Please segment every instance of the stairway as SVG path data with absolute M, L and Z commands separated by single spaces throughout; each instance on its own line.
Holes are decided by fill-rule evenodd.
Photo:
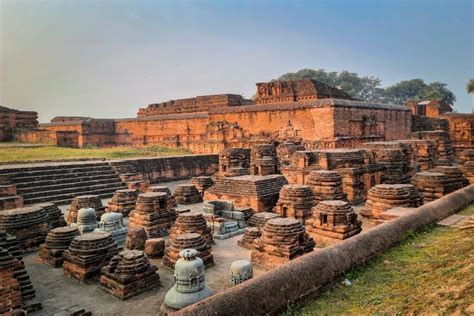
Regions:
M 25 205 L 47 202 L 53 202 L 58 205 L 70 203 L 73 197 L 80 195 L 87 195 L 91 194 L 98 195 L 102 198 L 110 197 L 117 189 L 125 189 L 126 186 L 108 162 L 102 162 L 92 161 L 90 162 L 48 163 L 26 165 L 4 166 L 0 170 L 0 175 L 4 175 L 8 177 L 12 184 L 16 185 L 17 194 L 23 197 Z

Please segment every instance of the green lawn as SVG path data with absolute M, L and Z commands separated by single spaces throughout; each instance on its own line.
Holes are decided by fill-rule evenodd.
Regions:
M 474 315 L 474 235 L 473 230 L 463 230 L 453 227 L 444 227 L 432 225 L 419 232 L 407 236 L 403 242 L 365 264 L 344 275 L 353 284 L 349 286 L 345 286 L 340 283 L 332 285 L 315 300 L 304 305 L 295 305 L 288 308 L 286 315 L 321 315 L 344 314 L 358 315 L 377 314 L 451 314 Z M 474 203 L 459 213 L 466 215 L 474 215 Z
M 185 149 L 172 149 L 159 146 L 135 147 L 89 148 L 68 148 L 53 146 L 44 146 L 9 143 L 0 143 L 0 162 L 22 161 L 29 160 L 44 160 L 67 159 L 90 158 L 98 158 L 115 159 L 141 157 L 154 157 L 180 155 L 190 154 L 191 152 Z
M 474 215 L 474 203 L 470 205 L 464 209 L 457 213 L 460 215 Z

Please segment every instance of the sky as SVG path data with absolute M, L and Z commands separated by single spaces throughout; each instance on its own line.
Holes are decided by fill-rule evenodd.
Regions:
M 323 68 L 329 71 L 345 70 L 381 78 L 384 87 L 405 79 L 422 78 L 427 82 L 442 81 L 456 94 L 455 110 L 459 112 L 473 112 L 474 97 L 467 94 L 465 88 L 467 81 L 474 76 L 474 0 L 396 0 L 252 1 L 212 1 L 30 0 L 0 0 L 0 105 L 39 112 L 40 123 L 60 115 L 89 116 L 99 118 L 134 118 L 139 107 L 168 100 L 210 94 L 235 93 L 250 97 L 256 92 L 255 83 L 273 79 L 283 74 L 305 68 Z

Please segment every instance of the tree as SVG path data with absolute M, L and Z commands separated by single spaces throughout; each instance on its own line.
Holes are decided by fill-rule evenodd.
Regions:
M 442 100 L 446 103 L 450 105 L 454 105 L 453 104 L 456 100 L 455 94 L 448 89 L 447 88 L 447 84 L 439 82 L 434 82 L 430 84 L 429 84 L 422 95 L 423 99 L 431 100 L 438 99 Z
M 277 78 L 277 80 L 288 80 L 311 79 L 339 88 L 355 98 L 368 101 L 381 101 L 383 97 L 383 89 L 380 88 L 381 82 L 379 78 L 371 76 L 371 77 L 366 76 L 361 77 L 356 73 L 346 71 L 338 72 L 328 72 L 323 69 L 302 69 L 293 73 L 287 73 Z
M 297 71 L 284 74 L 279 77 L 275 80 L 288 80 L 311 79 L 339 88 L 347 93 L 356 99 L 372 102 L 376 102 L 402 104 L 409 100 L 427 100 L 440 99 L 448 104 L 452 105 L 456 99 L 455 95 L 447 88 L 447 84 L 439 82 L 434 82 L 427 85 L 423 79 L 419 79 L 404 80 L 386 88 L 381 88 L 381 81 L 378 77 L 372 76 L 360 76 L 356 73 L 347 71 L 335 72 L 328 72 L 324 69 L 310 69 L 306 68 Z M 469 93 L 474 93 L 474 77 L 468 84 L 467 88 Z
M 411 80 L 401 81 L 385 89 L 385 93 L 388 102 L 393 103 L 402 104 L 408 100 L 432 100 L 439 99 L 448 104 L 452 105 L 456 99 L 454 93 L 447 89 L 447 84 L 439 82 L 433 82 L 428 85 L 421 79 L 413 79 Z
M 302 69 L 294 73 L 287 73 L 281 76 L 276 80 L 281 80 L 285 81 L 288 80 L 311 79 L 315 80 L 334 86 L 336 82 L 337 72 L 327 72 L 323 69 Z
M 425 83 L 422 79 L 414 79 L 408 80 L 401 81 L 393 85 L 386 88 L 384 93 L 389 103 L 402 104 L 408 100 L 419 100 L 423 98 L 424 91 L 427 89 L 427 85 Z
M 473 94 L 474 92 L 474 78 L 471 78 L 468 82 L 466 86 L 467 93 L 469 94 Z

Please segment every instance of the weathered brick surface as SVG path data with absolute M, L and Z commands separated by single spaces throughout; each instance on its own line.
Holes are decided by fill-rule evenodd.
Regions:
M 229 177 L 217 177 L 215 184 L 204 193 L 204 201 L 215 200 L 232 200 L 235 207 L 250 207 L 256 212 L 271 211 L 278 199 L 281 187 L 288 183 L 284 176 L 280 175 L 256 176 L 245 175 L 247 176 Z
M 352 100 L 351 96 L 341 90 L 317 81 L 309 79 L 301 79 L 303 80 L 285 81 L 276 81 L 257 83 L 257 90 L 256 103 L 260 104 L 278 102 L 296 101 L 312 99 L 319 99 L 330 98 L 345 99 Z
M 154 265 L 150 264 L 147 257 L 142 251 L 134 250 L 124 250 L 112 258 L 108 264 L 101 268 L 100 287 L 107 292 L 121 299 L 126 299 L 157 287 L 160 285 L 160 278 L 158 272 L 158 268 Z
M 167 181 L 187 179 L 194 176 L 211 175 L 217 171 L 218 165 L 218 155 L 190 155 L 189 156 L 154 158 L 148 158 L 128 160 L 119 160 L 110 162 L 115 171 L 123 177 L 125 175 L 133 175 L 138 179 L 147 181 L 151 183 L 155 183 L 163 181 Z
M 424 116 L 418 115 L 413 115 L 412 118 L 412 131 L 416 132 L 417 131 L 441 130 L 449 131 L 448 130 L 448 121 L 445 119 Z
M 8 262 L 12 257 L 16 259 L 17 264 L 13 267 L 13 276 L 18 282 L 20 287 L 21 297 L 23 301 L 26 300 L 31 299 L 35 297 L 35 291 L 29 277 L 24 264 L 22 254 L 17 239 L 13 236 L 6 233 L 0 230 L 0 249 L 4 248 L 3 249 L 7 251 L 8 255 L 3 257 L 3 259 L 7 259 Z M 0 272 L 5 268 L 0 262 Z M 0 289 L 2 284 L 0 281 Z M 6 258 L 9 257 L 10 259 Z
M 454 160 L 453 142 L 450 138 L 449 133 L 445 131 L 423 131 L 412 133 L 412 138 L 415 139 L 429 140 L 434 141 L 436 145 L 435 148 L 436 152 L 435 155 L 435 165 L 443 165 L 448 166 L 452 164 Z
M 27 207 L 7 210 L 0 212 L 0 229 L 16 237 L 21 248 L 26 251 L 36 250 L 38 246 L 44 242 L 50 227 L 48 212 L 42 206 L 33 206 L 31 207 Z
M 168 232 L 174 223 L 177 216 L 177 212 L 173 207 L 173 201 L 169 199 L 167 193 L 163 192 L 148 192 L 139 194 L 135 208 L 129 215 L 129 229 L 143 227 L 145 230 L 148 237 L 149 238 L 161 237 L 168 234 Z
M 281 168 L 282 174 L 287 178 L 289 183 L 294 184 L 309 184 L 308 179 L 311 171 L 320 170 L 336 170 L 342 177 L 342 184 L 343 190 L 347 195 L 348 200 L 352 203 L 360 203 L 365 199 L 368 189 L 373 186 L 382 182 L 385 168 L 382 164 L 376 162 L 374 154 L 371 151 L 363 149 L 328 149 L 326 150 L 300 151 L 295 152 L 289 164 Z
M 295 219 L 287 218 L 276 218 L 266 221 L 262 229 L 260 238 L 255 239 L 254 244 L 254 249 L 251 254 L 251 259 L 253 263 L 268 267 L 274 267 L 286 263 L 291 260 L 306 253 L 313 251 L 315 244 L 314 240 L 307 234 L 304 226 Z
M 117 245 L 110 233 L 90 233 L 78 236 L 73 239 L 68 249 L 63 252 L 63 268 L 64 274 L 83 282 L 91 281 L 92 280 L 99 276 L 101 268 L 106 265 L 107 265 L 111 258 L 119 252 Z
M 246 104 L 252 104 L 253 100 L 248 100 L 239 95 L 229 94 L 223 94 L 219 95 L 215 95 L 199 96 L 192 98 L 173 100 L 166 102 L 148 105 L 147 108 L 140 108 L 137 115 L 139 118 L 149 116 L 166 114 L 185 113 L 207 112 L 212 108 L 219 107 L 238 106 Z
M 319 203 L 312 210 L 312 216 L 306 223 L 306 229 L 311 236 L 311 233 L 338 239 L 345 239 L 361 232 L 361 222 L 357 220 L 357 215 L 348 202 L 337 200 L 327 200 Z
M 0 121 L 0 141 L 10 141 L 14 139 L 16 134 L 24 130 L 35 129 L 38 125 L 37 116 L 38 118 L 37 112 L 31 111 L 22 111 L 1 106 L 0 107 L 0 115 L 2 118 Z
M 8 312 L 13 309 L 20 308 L 22 303 L 21 291 L 20 290 L 20 285 L 18 281 L 14 275 L 16 269 L 20 266 L 20 262 L 11 256 L 7 250 L 3 248 L 0 248 L 0 313 L 4 313 Z
M 441 100 L 426 100 L 416 101 L 410 100 L 405 103 L 405 106 L 411 110 L 413 115 L 417 115 L 429 117 L 437 117 L 444 113 L 448 112 L 452 112 L 452 107 L 448 104 Z
M 216 153 L 227 147 L 248 147 L 252 145 L 291 140 L 303 142 L 308 149 L 325 148 L 352 147 L 367 141 L 406 138 L 411 126 L 411 112 L 407 107 L 376 104 L 353 100 L 341 90 L 310 80 L 287 82 L 257 83 L 257 105 L 236 95 L 207 96 L 176 100 L 158 104 L 151 104 L 145 109 L 140 110 L 137 118 L 112 120 L 73 117 L 57 119 L 50 123 L 41 125 L 40 130 L 24 136 L 25 140 L 57 143 L 61 132 L 77 132 L 77 142 L 79 146 L 94 145 L 106 146 L 123 144 L 132 145 L 142 145 L 157 144 L 169 147 L 184 147 L 200 153 Z
M 453 144 L 452 144 L 456 158 L 460 158 L 461 152 L 467 149 L 474 149 L 474 114 L 448 113 L 441 116 L 449 122 L 449 135 L 451 139 Z
M 163 238 L 154 238 L 146 240 L 145 245 L 144 251 L 146 255 L 150 258 L 159 258 L 163 256 L 165 247 L 165 242 Z

